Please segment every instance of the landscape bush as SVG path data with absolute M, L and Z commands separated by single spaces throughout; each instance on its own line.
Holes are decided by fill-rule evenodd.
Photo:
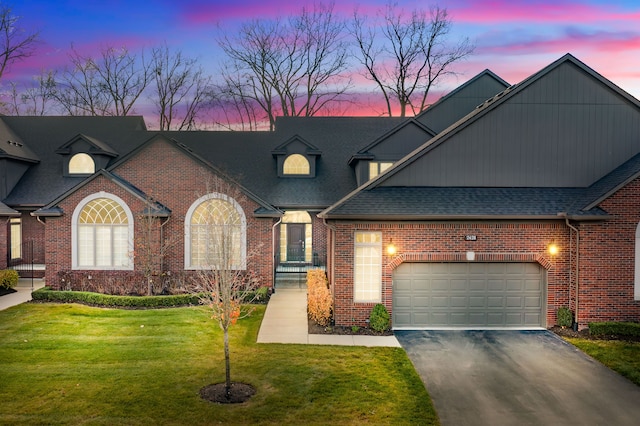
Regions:
M 594 322 L 588 324 L 590 334 L 595 336 L 604 335 L 629 336 L 640 337 L 640 323 L 620 322 Z
M 373 308 L 369 320 L 369 324 L 372 329 L 376 331 L 381 332 L 388 330 L 390 326 L 390 316 L 385 306 L 381 304 L 376 304 Z
M 17 284 L 19 279 L 19 275 L 17 271 L 9 269 L 0 270 L 0 288 L 5 289 L 10 289 L 14 288 Z
M 557 309 L 557 324 L 562 327 L 571 327 L 573 324 L 573 315 L 571 311 L 568 307 L 561 307 Z
M 311 270 L 307 272 L 307 288 L 308 298 L 307 302 L 308 314 L 309 319 L 313 320 L 318 324 L 324 326 L 330 325 L 332 316 L 333 303 L 330 291 L 328 287 L 328 281 L 325 272 L 321 270 Z
M 79 303 L 93 306 L 136 309 L 172 307 L 194 305 L 199 305 L 199 295 L 195 294 L 168 295 L 166 296 L 128 296 L 112 295 L 90 292 L 58 290 L 51 290 L 48 286 L 32 292 L 32 300 L 38 302 L 71 303 Z

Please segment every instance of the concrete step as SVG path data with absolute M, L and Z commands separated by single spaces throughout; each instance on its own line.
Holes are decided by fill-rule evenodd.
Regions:
M 279 289 L 306 289 L 306 273 L 276 273 L 275 286 L 276 290 Z

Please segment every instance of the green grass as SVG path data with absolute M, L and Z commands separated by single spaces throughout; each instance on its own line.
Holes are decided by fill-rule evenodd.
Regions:
M 235 405 L 219 405 L 202 400 L 198 393 L 203 386 L 224 381 L 224 360 L 221 331 L 200 307 L 153 310 L 122 310 L 94 308 L 80 305 L 25 304 L 0 312 L 0 424 L 182 425 L 243 424 L 439 424 L 428 394 L 404 351 L 399 348 L 376 348 L 267 344 L 255 344 L 265 306 L 258 306 L 251 317 L 240 321 L 231 330 L 231 380 L 249 383 L 257 389 L 257 394 L 247 403 Z
M 564 338 L 569 342 L 587 354 L 630 380 L 640 386 L 640 342 L 631 342 L 612 340 L 592 340 L 576 338 Z

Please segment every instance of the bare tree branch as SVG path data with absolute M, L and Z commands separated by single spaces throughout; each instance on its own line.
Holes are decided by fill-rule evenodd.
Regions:
M 18 26 L 20 17 L 13 15 L 11 7 L 1 3 L 0 8 L 0 80 L 9 66 L 18 60 L 22 60 L 33 55 L 36 42 L 38 41 L 39 36 L 39 32 L 28 33 Z
M 358 16 L 357 11 L 354 15 L 351 31 L 359 49 L 359 61 L 366 68 L 365 77 L 375 82 L 385 99 L 388 116 L 393 115 L 393 105 L 398 104 L 400 116 L 406 116 L 409 108 L 414 115 L 427 108 L 427 97 L 430 89 L 440 81 L 444 76 L 454 74 L 451 65 L 463 59 L 473 53 L 474 47 L 467 38 L 451 45 L 448 38 L 452 23 L 446 10 L 435 6 L 431 7 L 429 14 L 422 10 L 413 10 L 409 16 L 399 9 L 397 3 L 388 3 L 384 12 L 378 16 L 377 21 L 371 24 L 364 18 Z M 375 30 L 379 25 L 380 33 Z

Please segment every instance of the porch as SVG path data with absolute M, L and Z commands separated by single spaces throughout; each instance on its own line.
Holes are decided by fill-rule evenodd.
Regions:
M 326 271 L 326 252 L 314 252 L 309 261 L 303 260 L 290 260 L 293 259 L 304 259 L 304 257 L 295 255 L 289 251 L 286 256 L 282 256 L 278 253 L 275 257 L 274 262 L 274 289 L 306 289 L 306 279 L 307 271 L 320 269 Z

